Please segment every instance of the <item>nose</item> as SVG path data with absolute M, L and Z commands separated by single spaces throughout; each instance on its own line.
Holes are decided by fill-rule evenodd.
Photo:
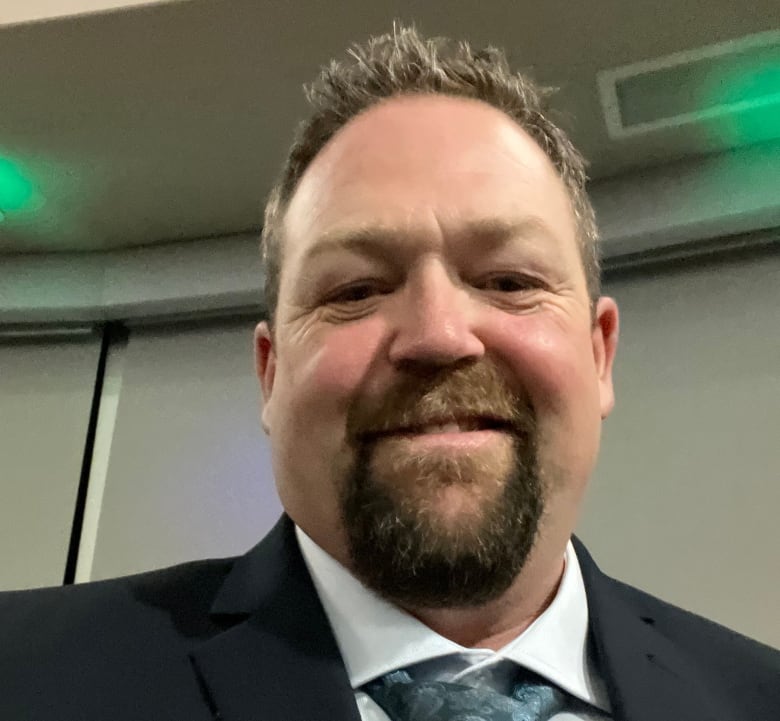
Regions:
M 473 299 L 469 295 L 468 290 L 452 279 L 443 265 L 436 261 L 432 261 L 409 276 L 395 323 L 395 331 L 389 349 L 390 360 L 394 365 L 408 369 L 417 368 L 421 369 L 445 366 L 482 357 L 485 352 L 483 343 L 475 332 Z

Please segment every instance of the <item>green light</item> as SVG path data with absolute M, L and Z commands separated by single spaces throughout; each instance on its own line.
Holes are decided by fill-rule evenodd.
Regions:
M 33 197 L 33 184 L 19 170 L 16 165 L 6 158 L 0 158 L 0 210 L 7 212 L 24 209 Z
M 727 105 L 750 102 L 759 102 L 764 98 L 768 98 L 780 94 L 780 62 L 770 62 L 752 67 L 742 68 L 738 67 L 722 75 L 716 82 L 716 86 L 713 90 L 713 103 Z
M 749 144 L 780 137 L 780 43 L 766 47 L 732 55 L 728 60 L 724 58 L 709 76 L 701 89 L 702 99 L 705 105 L 731 108 L 729 133 L 738 144 Z

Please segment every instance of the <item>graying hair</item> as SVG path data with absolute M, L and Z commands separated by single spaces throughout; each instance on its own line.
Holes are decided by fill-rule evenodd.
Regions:
M 475 51 L 466 41 L 456 42 L 446 38 L 425 38 L 414 28 L 396 24 L 392 33 L 372 37 L 364 44 L 353 44 L 344 60 L 332 60 L 313 83 L 304 88 L 313 111 L 310 117 L 300 124 L 279 177 L 267 200 L 261 243 L 265 272 L 264 298 L 269 321 L 273 328 L 277 308 L 283 252 L 282 239 L 283 218 L 290 200 L 306 168 L 337 131 L 362 112 L 385 99 L 402 95 L 421 94 L 439 94 L 480 100 L 504 112 L 534 139 L 554 164 L 567 189 L 578 228 L 580 250 L 592 309 L 600 294 L 600 277 L 597 228 L 594 211 L 586 192 L 586 163 L 564 132 L 548 118 L 546 101 L 554 90 L 536 84 L 524 74 L 511 70 L 504 51 L 491 47 Z

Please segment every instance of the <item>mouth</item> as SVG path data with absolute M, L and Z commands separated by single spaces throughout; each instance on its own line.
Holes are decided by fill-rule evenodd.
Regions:
M 511 431 L 511 426 L 508 421 L 501 419 L 479 416 L 481 417 L 469 417 L 454 419 L 434 419 L 420 423 L 366 434 L 371 440 L 389 436 L 409 436 L 463 433 L 485 431 L 502 431 L 507 432 Z

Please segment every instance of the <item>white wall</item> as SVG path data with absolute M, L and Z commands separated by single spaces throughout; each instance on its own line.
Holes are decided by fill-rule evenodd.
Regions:
M 27 22 L 40 21 L 69 16 L 116 10 L 143 5 L 159 4 L 164 1 L 170 2 L 174 0 L 3 0 L 0 4 L 0 26 Z
M 778 571 L 780 480 L 780 255 L 711 265 L 692 270 L 669 271 L 629 277 L 608 283 L 605 290 L 617 298 L 622 314 L 622 330 L 616 370 L 617 406 L 606 423 L 602 454 L 578 532 L 605 571 L 682 606 L 780 647 L 780 575 Z
M 101 459 L 106 477 L 91 479 L 90 485 L 103 486 L 101 510 L 95 527 L 85 526 L 83 542 L 94 543 L 94 554 L 88 568 L 79 568 L 82 579 L 97 579 L 164 566 L 201 557 L 227 556 L 242 553 L 257 542 L 278 518 L 281 509 L 274 490 L 267 445 L 259 421 L 260 396 L 253 369 L 253 322 L 181 329 L 160 328 L 132 331 L 126 347 L 115 350 L 121 354 L 121 387 L 118 398 L 108 459 Z
M 100 350 L 99 337 L 53 340 L 0 340 L 0 589 L 58 585 L 63 582 Z
M 776 434 L 780 423 L 780 256 L 765 253 L 763 257 L 677 270 L 636 274 L 608 282 L 605 289 L 617 297 L 622 313 L 622 336 L 616 369 L 617 409 L 605 425 L 603 452 L 578 531 L 606 572 L 768 643 L 780 646 L 776 610 L 780 605 L 780 581 L 776 572 L 777 510 L 780 505 L 780 450 Z M 111 442 L 97 445 L 90 490 L 103 487 L 98 513 L 84 526 L 82 578 L 103 578 L 200 557 L 231 555 L 246 550 L 272 525 L 279 511 L 270 470 L 268 448 L 259 423 L 259 394 L 253 372 L 251 320 L 230 324 L 132 330 L 127 346 L 115 346 L 109 357 L 109 374 L 121 375 L 106 386 L 116 413 L 110 423 Z M 20 407 L 42 407 L 47 385 L 30 382 Z M 23 454 L 14 458 L 12 467 L 24 468 L 38 461 Z M 39 508 L 25 509 L 31 527 L 40 528 Z M 64 437 L 76 427 L 58 422 L 55 433 Z M 33 492 L 38 501 L 52 497 L 47 486 Z M 74 405 L 68 397 L 52 396 L 55 404 Z M 43 478 L 52 485 L 60 484 L 60 475 Z M 30 544 L 26 564 L 39 552 Z M 21 363 L 12 373 L 33 373 Z

